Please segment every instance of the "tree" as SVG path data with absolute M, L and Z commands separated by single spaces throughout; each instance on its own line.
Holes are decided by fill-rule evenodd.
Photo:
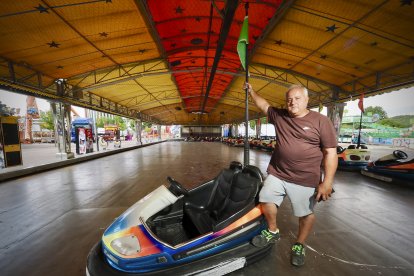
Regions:
M 96 123 L 97 127 L 102 128 L 106 125 L 117 125 L 120 129 L 121 130 L 126 130 L 127 126 L 125 121 L 122 117 L 118 116 L 114 116 L 114 118 L 102 117 L 97 118 Z
M 114 124 L 118 126 L 120 130 L 124 131 L 125 129 L 126 131 L 127 127 L 125 120 L 122 117 L 118 116 L 114 116 Z
M 370 106 L 366 108 L 365 107 L 364 113 L 366 114 L 370 113 L 374 115 L 374 114 L 378 114 L 380 120 L 385 119 L 389 118 L 388 117 L 387 113 L 382 107 L 378 106 L 373 106 L 375 107 Z
M 256 125 L 256 120 L 250 120 L 249 123 L 251 129 L 255 129 Z
M 404 128 L 404 125 L 401 123 L 395 120 L 391 119 L 384 119 L 378 122 L 382 125 L 384 125 L 392 127 L 400 128 Z
M 143 122 L 143 124 L 142 122 L 143 126 L 144 129 L 151 128 L 152 127 L 152 123 L 148 122 Z
M 54 128 L 54 120 L 53 115 L 51 110 L 45 112 L 44 111 L 40 111 L 40 123 L 41 121 L 40 127 L 43 129 L 53 130 Z
M 129 119 L 131 120 L 128 120 L 129 125 L 132 129 L 136 129 L 135 128 L 136 125 L 135 120 Z

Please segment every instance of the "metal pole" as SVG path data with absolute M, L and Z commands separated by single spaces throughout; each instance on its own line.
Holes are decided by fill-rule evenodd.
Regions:
M 358 137 L 357 144 L 357 148 L 360 148 L 360 142 L 361 134 L 362 120 L 362 116 L 363 112 L 361 110 L 360 121 L 359 128 Z
M 245 127 L 244 148 L 244 166 L 249 165 L 249 145 L 248 134 L 249 124 L 248 126 L 249 121 L 249 117 L 248 98 L 248 88 L 246 85 L 245 92 Z M 247 83 L 249 82 L 248 63 L 248 45 L 246 42 L 246 52 L 245 61 L 246 65 L 245 69 L 246 73 L 245 78 Z M 248 16 L 248 12 L 249 4 L 250 3 L 246 2 L 245 5 L 246 16 Z

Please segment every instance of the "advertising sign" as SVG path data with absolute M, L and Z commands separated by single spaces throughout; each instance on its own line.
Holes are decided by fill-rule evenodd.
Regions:
M 90 153 L 93 152 L 93 134 L 91 129 L 87 128 L 86 130 L 85 128 L 86 142 L 86 153 Z
M 79 150 L 78 154 L 85 154 L 86 152 L 86 137 L 85 128 L 78 128 L 78 136 Z

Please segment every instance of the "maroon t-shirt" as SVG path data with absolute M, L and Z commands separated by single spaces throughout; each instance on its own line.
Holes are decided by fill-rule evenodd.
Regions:
M 323 157 L 322 148 L 336 148 L 337 144 L 337 139 L 335 130 L 330 120 L 325 116 L 313 111 L 301 118 L 294 118 L 290 117 L 287 110 L 269 107 L 268 112 L 269 123 L 275 125 L 276 135 L 276 147 L 271 158 L 267 172 L 283 180 L 297 184 L 310 187 L 316 187 L 320 182 L 321 166 Z

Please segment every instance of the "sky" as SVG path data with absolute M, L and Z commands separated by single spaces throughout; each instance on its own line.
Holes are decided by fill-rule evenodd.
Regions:
M 401 115 L 414 115 L 414 87 L 403 89 L 387 93 L 381 95 L 371 96 L 364 99 L 364 107 L 373 106 L 381 106 L 387 113 L 388 117 L 391 117 Z M 24 95 L 8 92 L 0 89 L 0 101 L 10 107 L 20 108 L 21 110 L 20 115 L 24 115 L 26 110 L 26 96 Z M 359 97 L 352 100 L 353 101 L 348 101 L 346 107 L 344 108 L 349 111 L 345 115 L 361 115 L 358 106 Z M 48 101 L 38 98 L 36 100 L 38 107 L 41 111 L 46 111 L 50 109 Z M 84 116 L 83 108 L 77 107 L 73 108 L 82 116 Z

